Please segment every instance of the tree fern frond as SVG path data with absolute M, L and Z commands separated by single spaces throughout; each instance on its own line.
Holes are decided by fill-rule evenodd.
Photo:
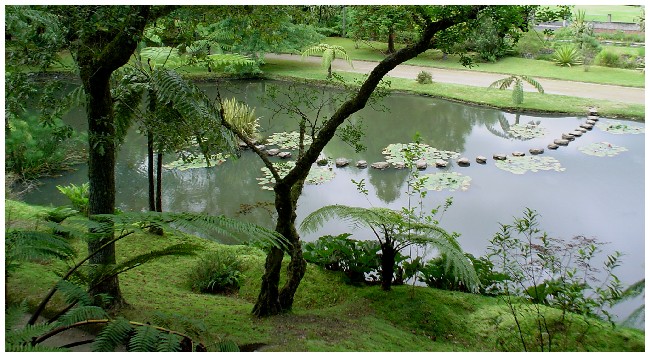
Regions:
M 44 346 L 40 344 L 33 346 L 30 344 L 14 345 L 16 344 L 9 344 L 5 343 L 5 352 L 70 352 L 70 349 L 65 348 L 57 347 Z
M 56 323 L 57 326 L 70 326 L 78 322 L 89 320 L 93 320 L 104 319 L 108 318 L 107 313 L 101 308 L 97 306 L 80 306 L 72 309 L 58 319 Z
M 519 105 L 523 103 L 524 90 L 523 89 L 523 82 L 518 77 L 515 81 L 515 83 L 512 94 L 513 102 L 515 105 Z
M 217 67 L 221 66 L 234 65 L 246 66 L 244 65 L 256 65 L 255 61 L 251 59 L 247 56 L 239 54 L 230 53 L 228 54 L 212 54 L 207 56 L 208 59 L 213 66 Z
M 222 340 L 218 342 L 217 342 L 215 346 L 215 349 L 219 352 L 240 352 L 239 346 L 233 341 L 231 340 Z
M 154 323 L 158 326 L 181 332 L 189 336 L 190 338 L 197 339 L 204 334 L 207 328 L 203 321 L 189 318 L 186 316 L 180 314 L 168 313 L 164 313 L 156 311 L 152 317 Z
M 32 339 L 48 332 L 52 329 L 52 325 L 44 323 L 37 324 L 31 325 L 26 325 L 21 328 L 17 329 L 12 329 L 5 334 L 5 344 L 17 346 L 23 344 L 31 344 Z
M 531 77 L 523 75 L 520 75 L 519 77 L 534 87 L 538 92 L 543 94 L 544 93 L 544 89 L 543 89 L 541 84 L 537 81 Z
M 46 259 L 55 258 L 64 260 L 74 258 L 76 255 L 74 248 L 65 240 L 58 236 L 51 233 L 32 231 L 20 231 L 12 230 L 6 232 L 5 243 L 5 249 L 7 256 L 14 260 L 23 261 L 28 261 L 36 259 Z
M 329 205 L 321 208 L 313 212 L 306 217 L 300 225 L 300 229 L 306 232 L 313 232 L 320 228 L 328 221 L 332 219 L 339 219 L 348 221 L 356 227 L 363 226 L 369 227 L 376 224 L 396 225 L 402 222 L 401 216 L 395 211 L 385 208 L 369 208 L 354 207 L 342 205 Z
M 170 47 L 147 47 L 140 50 L 140 55 L 143 60 L 147 62 L 152 61 L 152 67 L 156 64 L 163 64 L 168 67 L 181 64 L 181 57 L 178 49 Z
M 92 305 L 92 300 L 90 296 L 86 290 L 80 286 L 76 284 L 66 280 L 62 280 L 57 283 L 57 287 L 58 291 L 64 295 L 66 303 L 70 304 L 76 302 L 81 306 L 88 306 Z
M 98 335 L 92 346 L 92 351 L 97 352 L 110 352 L 115 351 L 116 347 L 121 344 L 124 344 L 133 328 L 127 319 L 119 318 L 114 320 L 107 324 Z
M 201 249 L 202 247 L 198 245 L 183 243 L 167 247 L 163 249 L 148 252 L 148 253 L 138 255 L 114 265 L 104 266 L 107 269 L 97 270 L 95 278 L 101 280 L 103 276 L 107 277 L 116 275 L 157 259 L 168 256 L 184 256 L 195 255 L 196 251 Z
M 23 317 L 28 311 L 27 306 L 27 302 L 25 299 L 21 304 L 15 305 L 17 304 L 9 305 L 5 310 L 5 336 L 16 326 L 18 325 Z
M 130 339 L 129 344 L 129 350 L 135 352 L 153 352 L 157 351 L 157 347 L 159 343 L 159 338 L 160 332 L 156 329 L 147 325 L 142 326 L 135 327 L 135 335 Z
M 181 349 L 181 343 L 182 337 L 176 334 L 170 333 L 160 333 L 158 343 L 156 350 L 158 352 L 179 352 Z
M 501 90 L 504 90 L 508 88 L 513 82 L 515 78 L 516 77 L 511 76 L 510 77 L 504 78 L 496 81 L 491 84 L 490 84 L 489 88 L 497 88 Z

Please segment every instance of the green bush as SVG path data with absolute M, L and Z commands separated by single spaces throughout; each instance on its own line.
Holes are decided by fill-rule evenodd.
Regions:
M 596 57 L 596 64 L 607 67 L 618 67 L 620 62 L 620 58 L 619 55 L 613 52 L 606 50 L 602 50 Z
M 420 273 L 420 279 L 430 287 L 444 290 L 472 292 L 459 281 L 454 273 L 449 268 L 447 260 L 445 256 L 441 256 L 434 259 L 430 260 L 419 269 Z M 495 296 L 501 294 L 501 283 L 507 279 L 507 275 L 495 271 L 493 263 L 486 257 L 475 258 L 473 255 L 466 253 L 465 255 L 472 263 L 480 282 L 479 293 L 483 295 Z
M 419 72 L 416 78 L 416 81 L 420 84 L 429 84 L 433 83 L 431 73 L 426 71 L 422 71 L 420 72 Z
M 572 45 L 566 45 L 557 49 L 552 56 L 552 61 L 560 66 L 566 66 L 570 67 L 572 66 L 581 64 L 580 54 L 578 50 Z
M 79 186 L 72 184 L 67 186 L 63 186 L 57 185 L 56 188 L 64 195 L 70 200 L 73 208 L 74 209 L 87 216 L 89 207 L 89 183 L 85 183 Z
M 78 142 L 75 138 L 73 129 L 58 119 L 48 125 L 42 124 L 36 116 L 30 116 L 22 119 L 10 118 L 5 136 L 5 150 L 6 156 L 5 169 L 18 175 L 23 179 L 33 179 L 43 175 L 51 174 L 65 168 L 71 163 L 79 160 L 70 159 L 72 155 L 77 155 L 80 150 L 76 150 L 75 146 Z
M 328 235 L 320 237 L 317 241 L 303 244 L 303 256 L 305 260 L 329 270 L 336 271 L 340 271 L 344 273 L 346 283 L 355 284 L 366 282 L 367 280 L 376 281 L 379 279 L 376 273 L 379 269 L 380 265 L 380 260 L 378 254 L 380 250 L 379 244 L 375 241 L 360 241 L 347 238 L 352 234 L 346 233 L 335 236 Z
M 241 272 L 242 266 L 240 261 L 234 253 L 223 252 L 213 252 L 203 256 L 188 276 L 188 280 L 190 284 L 190 289 L 195 292 L 218 294 L 231 294 L 239 291 L 242 283 L 242 277 Z

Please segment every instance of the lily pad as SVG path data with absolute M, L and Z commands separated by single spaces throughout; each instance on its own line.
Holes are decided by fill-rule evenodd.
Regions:
M 436 149 L 426 144 L 410 143 L 407 144 L 398 143 L 394 144 L 391 144 L 382 151 L 382 154 L 385 155 L 386 161 L 392 164 L 404 163 L 406 161 L 405 156 L 405 151 L 411 151 L 415 155 L 414 160 L 425 160 L 429 166 L 435 166 L 437 160 L 447 160 L 458 157 L 460 154 L 456 152 Z
M 529 171 L 534 172 L 545 170 L 552 170 L 560 172 L 565 170 L 557 159 L 549 156 L 523 156 L 521 157 L 509 157 L 505 160 L 501 160 L 495 161 L 495 165 L 499 168 L 516 174 L 523 174 Z
M 325 167 L 312 167 L 304 183 L 318 185 L 330 181 L 336 176 L 335 172 Z M 257 178 L 258 182 L 261 186 L 262 189 L 268 190 L 272 190 L 275 183 L 275 179 L 267 167 L 260 168 L 265 176 L 261 178 Z M 295 161 L 286 161 L 288 162 L 275 163 L 274 165 L 278 171 L 279 175 L 283 178 L 295 165 Z
M 194 158 L 185 160 L 181 158 L 181 159 L 163 165 L 164 168 L 169 169 L 173 169 L 183 171 L 190 169 L 200 168 L 204 168 L 208 167 L 206 160 L 203 156 L 199 156 Z M 210 156 L 210 166 L 217 166 L 223 164 L 229 156 L 220 153 L 215 155 Z
M 595 125 L 600 129 L 607 132 L 614 134 L 635 134 L 644 133 L 645 131 L 644 127 L 634 125 L 630 125 L 618 122 L 604 121 L 600 121 Z
M 515 124 L 511 125 L 508 131 L 512 137 L 521 139 L 525 139 L 525 140 L 534 138 L 543 137 L 546 133 L 545 128 L 539 125 L 533 124 Z
M 600 142 L 598 143 L 593 143 L 589 145 L 584 146 L 577 148 L 583 153 L 594 156 L 603 157 L 607 156 L 612 157 L 617 155 L 624 151 L 628 151 L 628 149 L 624 147 L 611 144 L 607 142 Z
M 274 145 L 282 149 L 289 150 L 294 150 L 299 148 L 299 142 L 300 134 L 295 131 L 290 132 L 283 132 L 275 133 L 268 137 L 267 140 L 268 145 Z M 313 142 L 310 136 L 305 136 L 304 141 L 304 145 L 309 145 Z
M 431 190 L 440 191 L 444 189 L 451 191 L 459 190 L 464 191 L 468 189 L 470 185 L 471 177 L 462 175 L 460 173 L 454 172 L 440 172 L 433 174 L 427 174 L 422 176 L 424 179 L 424 186 L 427 190 Z

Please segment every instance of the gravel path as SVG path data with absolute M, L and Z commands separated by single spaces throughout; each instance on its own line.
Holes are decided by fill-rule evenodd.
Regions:
M 586 98 L 598 99 L 631 104 L 645 104 L 644 88 L 638 88 L 570 81 L 565 81 L 541 78 L 535 78 L 544 88 L 545 93 Z M 388 76 L 399 78 L 408 78 L 415 79 L 418 73 L 423 70 L 430 72 L 435 82 L 460 84 L 487 88 L 492 82 L 505 77 L 505 75 L 467 70 L 456 70 L 406 65 L 400 65 L 388 73 Z M 333 70 L 360 73 L 369 73 L 375 66 L 377 62 L 363 61 L 353 61 L 353 68 L 344 60 L 336 59 L 333 64 Z M 265 58 L 274 59 L 300 61 L 302 56 L 285 54 L 266 54 Z M 321 57 L 307 57 L 305 61 L 320 63 Z M 531 86 L 524 85 L 525 91 L 536 91 Z

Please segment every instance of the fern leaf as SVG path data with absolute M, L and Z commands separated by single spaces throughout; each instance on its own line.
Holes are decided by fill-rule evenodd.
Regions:
M 489 88 L 497 88 L 501 90 L 504 90 L 511 86 L 511 85 L 515 79 L 514 75 L 506 78 L 504 78 L 496 81 L 491 84 L 490 84 Z
M 97 337 L 92 346 L 92 351 L 97 352 L 114 352 L 117 346 L 126 342 L 129 334 L 133 329 L 128 320 L 123 318 L 119 318 L 112 321 L 104 327 Z
M 105 319 L 109 317 L 107 314 L 101 307 L 93 306 L 80 306 L 72 309 L 58 319 L 56 323 L 57 326 L 70 326 L 78 322 L 89 320 Z
M 28 312 L 26 299 L 21 304 L 17 305 L 12 305 L 8 306 L 5 310 L 5 336 L 20 323 L 24 315 Z
M 26 325 L 19 329 L 12 329 L 8 331 L 5 335 L 5 344 L 17 346 L 23 344 L 31 344 L 32 339 L 44 334 L 48 332 L 52 329 L 52 325 L 44 323 L 40 323 L 38 324 L 30 325 Z
M 138 326 L 135 330 L 135 335 L 130 339 L 129 344 L 129 350 L 135 352 L 155 352 L 159 343 L 159 338 L 160 332 L 156 329 L 147 325 L 142 326 Z
M 520 75 L 520 78 L 524 80 L 535 88 L 538 92 L 543 94 L 544 93 L 544 89 L 543 89 L 541 84 L 537 81 L 531 77 L 523 75 Z
M 33 346 L 30 344 L 17 345 L 11 344 L 5 344 L 5 352 L 70 352 L 71 350 L 66 348 L 56 347 L 44 346 L 40 344 Z
M 105 266 L 107 268 L 102 271 L 97 271 L 96 280 L 102 277 L 97 275 L 109 276 L 113 276 L 160 258 L 168 256 L 184 256 L 195 255 L 196 251 L 202 248 L 202 247 L 198 245 L 182 243 L 170 246 L 160 250 L 153 251 L 143 254 L 138 255 L 132 258 L 126 260 L 115 265 Z
M 217 341 L 215 348 L 218 352 L 240 352 L 239 346 L 233 341 L 231 340 L 222 340 L 218 342 Z
M 64 260 L 74 258 L 76 255 L 74 248 L 66 241 L 60 237 L 50 233 L 45 232 L 27 231 L 17 231 L 13 230 L 6 233 L 5 244 L 6 250 L 6 254 L 13 259 L 21 261 L 28 261 L 36 259 L 46 259 L 55 258 Z
M 176 334 L 168 333 L 160 333 L 159 340 L 156 350 L 158 352 L 179 352 L 181 349 L 181 342 L 182 338 Z
M 522 79 L 517 78 L 515 81 L 515 85 L 514 86 L 512 95 L 513 101 L 515 105 L 519 105 L 523 103 L 524 92 L 523 88 L 523 84 L 521 80 Z
M 78 285 L 69 281 L 62 280 L 57 283 L 57 290 L 65 296 L 65 300 L 68 304 L 76 302 L 81 306 L 88 306 L 92 305 L 92 300 L 91 298 L 85 289 Z

